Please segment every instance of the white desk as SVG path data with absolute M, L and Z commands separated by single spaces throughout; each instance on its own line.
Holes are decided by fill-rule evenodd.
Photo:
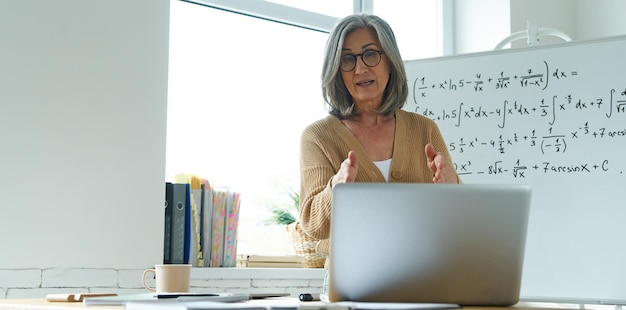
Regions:
M 81 302 L 50 302 L 44 299 L 2 299 L 0 302 L 0 310 L 120 310 L 125 308 L 122 306 L 86 306 Z M 532 307 L 521 305 L 516 305 L 511 307 L 463 307 L 463 309 L 472 310 L 554 310 L 558 308 L 548 308 Z M 249 302 L 265 304 L 270 304 L 275 303 L 279 304 L 297 302 L 297 299 L 282 298 L 284 299 L 262 300 L 254 300 Z M 315 302 L 304 302 L 301 304 L 312 305 L 317 304 Z

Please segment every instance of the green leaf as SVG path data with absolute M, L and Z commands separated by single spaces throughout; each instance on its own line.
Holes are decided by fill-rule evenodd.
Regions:
M 291 188 L 290 187 L 287 194 L 290 199 L 290 205 L 280 206 L 274 205 L 267 207 L 270 212 L 269 217 L 262 221 L 264 225 L 288 225 L 298 220 L 299 219 L 300 201 L 300 197 L 298 192 Z

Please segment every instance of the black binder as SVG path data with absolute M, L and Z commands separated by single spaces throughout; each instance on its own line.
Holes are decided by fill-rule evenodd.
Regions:
M 173 203 L 172 207 L 171 224 L 170 262 L 173 264 L 182 264 L 186 263 L 184 259 L 185 257 L 186 222 L 186 217 L 188 202 L 189 185 L 181 183 L 173 183 L 172 185 L 173 189 L 172 194 Z
M 171 264 L 171 242 L 172 236 L 171 232 L 172 222 L 173 196 L 173 184 L 169 182 L 165 182 L 165 206 L 164 210 L 165 214 L 164 219 L 164 237 L 163 264 Z

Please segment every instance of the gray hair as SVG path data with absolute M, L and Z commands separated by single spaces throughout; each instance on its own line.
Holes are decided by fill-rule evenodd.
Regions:
M 321 79 L 323 96 L 326 103 L 329 107 L 329 113 L 342 119 L 351 117 L 355 115 L 353 100 L 342 79 L 340 72 L 339 65 L 343 44 L 346 36 L 351 32 L 357 29 L 366 28 L 372 29 L 377 36 L 390 65 L 390 73 L 389 80 L 384 92 L 382 102 L 378 112 L 385 115 L 390 115 L 397 109 L 401 108 L 405 105 L 408 95 L 408 88 L 405 68 L 397 45 L 394 33 L 386 21 L 375 15 L 361 14 L 355 14 L 343 18 L 331 31 L 326 44 L 325 55 Z

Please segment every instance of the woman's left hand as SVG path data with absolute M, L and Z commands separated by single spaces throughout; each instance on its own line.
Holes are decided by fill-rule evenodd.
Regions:
M 433 183 L 450 183 L 455 184 L 459 183 L 459 179 L 456 172 L 449 159 L 445 158 L 445 154 L 436 151 L 433 145 L 429 143 L 425 146 L 425 151 L 427 159 L 427 164 L 430 169 L 433 173 Z

